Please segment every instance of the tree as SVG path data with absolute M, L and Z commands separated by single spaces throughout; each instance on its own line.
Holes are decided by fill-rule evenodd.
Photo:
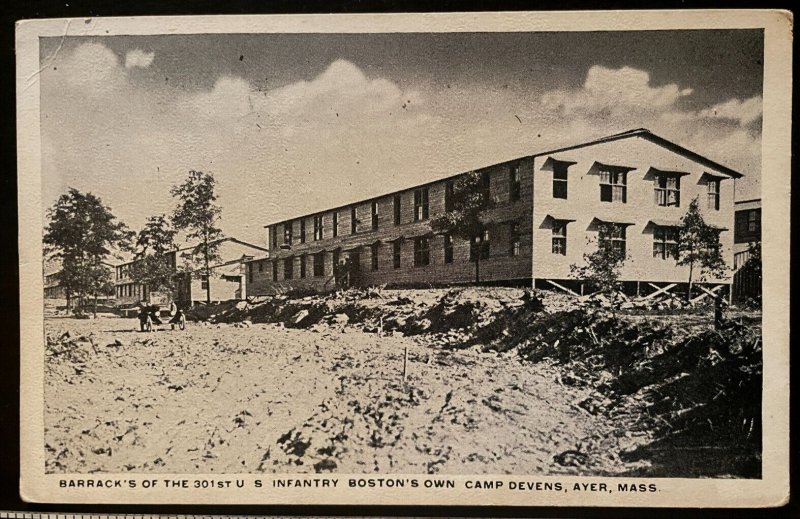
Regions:
M 482 213 L 494 206 L 494 200 L 491 198 L 485 176 L 475 171 L 463 175 L 454 183 L 451 198 L 452 209 L 431 219 L 431 227 L 435 232 L 447 234 L 470 242 L 472 260 L 475 262 L 475 282 L 480 283 L 480 259 L 485 253 L 483 238 L 486 225 L 481 217 Z
M 132 280 L 147 286 L 149 290 L 172 292 L 175 288 L 175 279 L 176 271 L 174 265 L 170 264 L 168 254 L 176 250 L 175 239 L 177 232 L 164 215 L 149 217 L 145 225 L 137 235 L 136 244 L 136 255 L 132 264 L 130 276 Z
M 211 263 L 219 258 L 218 250 L 222 232 L 217 226 L 221 213 L 221 208 L 215 204 L 217 197 L 214 191 L 216 182 L 212 174 L 191 170 L 186 180 L 182 184 L 171 187 L 171 195 L 178 199 L 178 206 L 175 210 L 172 218 L 174 227 L 185 232 L 187 239 L 200 241 L 193 251 L 193 256 L 201 258 L 202 264 L 201 275 L 206 277 L 206 302 L 211 303 Z
M 611 239 L 614 229 L 613 224 L 602 223 L 599 227 L 597 247 L 594 251 L 583 255 L 584 264 L 580 266 L 574 264 L 570 266 L 572 276 L 587 283 L 591 289 L 603 294 L 608 294 L 611 298 L 611 308 L 616 309 L 620 273 L 627 256 L 623 249 L 615 247 Z
M 720 230 L 706 224 L 699 208 L 699 203 L 697 197 L 690 202 L 686 215 L 682 217 L 678 240 L 678 256 L 677 265 L 689 266 L 689 273 L 687 297 L 687 301 L 691 301 L 695 271 L 699 270 L 701 281 L 709 276 L 720 277 L 725 273 L 726 265 L 721 253 L 719 241 Z
M 47 215 L 49 222 L 45 229 L 43 240 L 46 254 L 61 260 L 62 268 L 59 278 L 68 296 L 68 306 L 73 296 L 77 298 L 79 311 L 83 308 L 87 296 L 94 295 L 94 315 L 97 310 L 97 294 L 106 292 L 111 282 L 111 272 L 103 262 L 112 254 L 112 249 L 128 249 L 131 235 L 124 223 L 117 221 L 110 209 L 97 197 L 90 193 L 83 193 L 73 188 L 69 188 L 68 192 L 60 196 Z

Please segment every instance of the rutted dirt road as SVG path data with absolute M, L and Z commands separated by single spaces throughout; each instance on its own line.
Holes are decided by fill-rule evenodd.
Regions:
M 205 325 L 190 323 L 185 331 L 136 332 L 136 320 L 107 317 L 91 320 L 51 317 L 46 319 L 47 335 L 57 340 L 67 331 L 74 347 L 60 352 L 49 347 L 45 368 L 45 436 L 48 473 L 139 472 L 183 473 L 292 472 L 400 473 L 619 474 L 638 467 L 620 460 L 617 454 L 642 439 L 617 430 L 608 418 L 583 411 L 576 403 L 586 398 L 587 390 L 559 384 L 557 370 L 546 363 L 522 363 L 515 354 L 482 353 L 474 349 L 451 351 L 413 338 L 362 333 L 344 325 L 315 330 L 287 329 L 275 324 Z M 408 347 L 408 377 L 402 381 L 403 351 Z

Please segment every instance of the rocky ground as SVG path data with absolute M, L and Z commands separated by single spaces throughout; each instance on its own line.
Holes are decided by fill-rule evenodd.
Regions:
M 46 317 L 45 434 L 48 473 L 124 472 L 201 473 L 269 472 L 586 474 L 709 475 L 756 477 L 761 462 L 751 440 L 761 433 L 748 408 L 730 410 L 727 402 L 750 390 L 760 374 L 760 350 L 751 325 L 741 324 L 720 339 L 708 339 L 707 316 L 673 334 L 650 326 L 659 316 L 636 314 L 623 320 L 594 309 L 573 310 L 559 298 L 510 289 L 489 289 L 482 291 L 401 291 L 341 294 L 327 297 L 281 298 L 204 309 L 195 313 L 185 331 L 162 329 L 148 333 L 137 332 L 137 321 L 107 316 L 84 320 L 52 315 Z M 718 434 L 696 434 L 708 418 L 714 431 L 736 424 L 721 442 Z M 692 374 L 702 372 L 714 379 L 700 385 Z M 686 442 L 684 430 L 703 441 Z M 695 401 L 689 403 L 679 395 L 687 390 Z M 738 318 L 755 320 L 751 313 Z

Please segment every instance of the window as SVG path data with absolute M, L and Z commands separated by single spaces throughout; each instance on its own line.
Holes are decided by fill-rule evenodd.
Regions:
M 207 275 L 202 275 L 201 278 L 201 289 L 203 290 L 207 290 L 209 286 L 209 276 Z
M 448 264 L 453 262 L 453 247 L 452 236 L 447 233 L 444 237 L 444 263 Z
M 277 226 L 274 225 L 270 227 L 270 231 L 271 247 L 272 249 L 276 249 L 278 248 L 277 241 Z
M 299 238 L 299 243 L 303 245 L 306 241 L 306 232 L 305 219 L 301 219 L 300 221 Z
M 600 171 L 600 200 L 603 202 L 617 202 L 626 203 L 627 185 L 626 179 L 627 175 L 627 171 L 606 169 Z
M 490 255 L 490 235 L 488 230 L 484 230 L 480 236 L 476 236 L 471 240 L 470 253 L 470 261 L 475 261 L 477 255 L 481 259 L 488 259 Z
M 259 272 L 263 272 L 264 261 L 263 260 L 258 262 L 258 268 Z
M 444 208 L 445 212 L 453 211 L 453 203 L 454 185 L 454 181 L 448 181 L 445 183 L 444 202 Z
M 510 234 L 509 255 L 513 257 L 519 256 L 520 252 L 520 227 L 519 223 L 515 222 L 510 225 Z
M 429 193 L 428 188 L 416 189 L 414 195 L 414 206 L 415 210 L 414 215 L 414 221 L 424 220 L 428 218 L 428 211 L 429 207 L 428 198 Z
M 509 173 L 509 198 L 511 202 L 516 201 L 520 199 L 521 191 L 521 186 L 520 167 L 519 163 L 511 166 Z
M 313 275 L 316 277 L 320 277 L 324 276 L 324 268 L 325 252 L 323 251 L 313 255 Z
M 338 234 L 338 212 L 333 212 L 332 215 L 332 236 L 337 238 Z
M 378 215 L 379 217 L 378 208 L 378 201 L 373 201 L 371 205 L 371 227 L 373 231 L 378 231 Z
M 557 161 L 553 161 L 553 198 L 566 199 L 568 198 L 568 169 L 571 164 L 570 162 Z
M 357 225 L 358 221 L 357 214 L 357 208 L 352 206 L 351 211 L 351 234 L 356 234 L 357 232 Z
M 623 255 L 626 253 L 626 226 L 621 224 L 608 224 L 608 231 L 604 237 L 601 231 L 600 244 L 601 247 L 611 247 L 616 251 Z
M 299 274 L 301 279 L 306 278 L 307 274 L 307 270 L 306 265 L 307 258 L 305 255 L 301 255 L 299 259 L 300 259 L 300 274 Z
M 284 245 L 292 245 L 293 231 L 291 222 L 289 222 L 284 224 L 284 236 L 283 241 Z
M 293 279 L 293 269 L 294 257 L 289 257 L 284 259 L 284 279 L 289 280 Z
M 414 241 L 414 267 L 426 266 L 430 264 L 429 249 L 429 241 L 427 237 L 417 237 Z
M 401 266 L 401 244 L 400 240 L 393 241 L 393 268 L 398 270 Z
M 323 239 L 323 215 L 314 216 L 314 241 L 318 241 Z
M 658 174 L 655 180 L 655 197 L 657 206 L 668 206 L 680 207 L 680 177 L 675 175 Z
M 654 228 L 653 258 L 667 259 L 671 258 L 678 259 L 678 229 L 674 227 L 658 226 Z
M 719 193 L 720 183 L 719 179 L 709 179 L 707 183 L 707 208 L 715 210 L 719 210 Z
M 278 280 L 278 265 L 277 260 L 272 262 L 272 280 L 275 282 L 279 281 Z
M 371 252 L 371 271 L 379 271 L 379 256 L 378 258 L 379 250 L 379 246 L 380 244 L 376 242 L 370 246 Z
M 554 220 L 552 227 L 552 254 L 566 255 L 567 247 L 567 221 L 559 220 Z
M 491 180 L 489 171 L 481 171 L 481 190 L 488 199 L 491 195 Z
M 401 195 L 395 195 L 393 199 L 394 223 L 394 225 L 400 225 L 401 221 Z

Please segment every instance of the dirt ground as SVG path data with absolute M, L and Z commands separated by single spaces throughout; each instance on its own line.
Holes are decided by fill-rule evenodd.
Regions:
M 224 324 L 190 323 L 185 331 L 162 329 L 148 333 L 136 332 L 137 320 L 108 317 L 84 320 L 48 315 L 45 332 L 57 338 L 67 331 L 83 350 L 69 355 L 48 355 L 45 368 L 45 418 L 46 468 L 49 473 L 136 472 L 160 473 L 265 472 L 572 474 L 612 475 L 641 470 L 647 462 L 622 462 L 618 454 L 646 440 L 626 432 L 602 415 L 591 415 L 576 404 L 586 398 L 587 390 L 560 384 L 556 367 L 547 363 L 522 363 L 515 354 L 480 353 L 476 348 L 454 351 L 410 337 L 370 335 L 342 325 L 321 329 L 287 329 L 279 324 Z M 404 352 L 407 348 L 407 377 L 403 382 Z

